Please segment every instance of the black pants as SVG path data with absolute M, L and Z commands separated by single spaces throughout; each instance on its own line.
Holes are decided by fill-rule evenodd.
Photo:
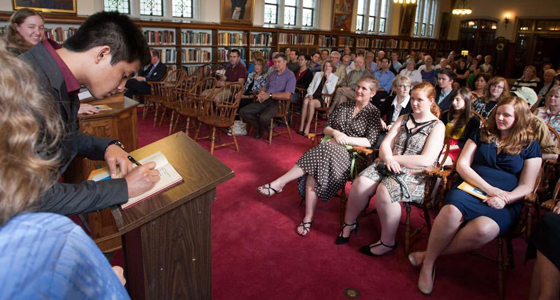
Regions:
M 151 89 L 149 85 L 145 82 L 141 82 L 133 78 L 132 78 L 127 81 L 127 82 L 125 86 L 127 89 L 125 93 L 125 96 L 130 98 L 134 95 L 148 95 L 151 93 Z
M 267 129 L 270 124 L 271 120 L 274 116 L 278 114 L 278 104 L 276 100 L 268 99 L 262 103 L 256 102 L 250 104 L 242 108 L 239 114 L 242 120 L 250 124 L 258 130 L 258 134 L 261 135 L 263 134 L 263 130 Z

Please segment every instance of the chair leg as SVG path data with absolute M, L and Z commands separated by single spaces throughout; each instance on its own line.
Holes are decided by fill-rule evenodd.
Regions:
M 291 109 L 290 120 L 290 124 L 293 124 L 294 106 L 292 104 Z
M 216 127 L 213 127 L 212 130 L 211 147 L 211 155 L 213 155 L 215 143 L 215 139 Z
M 142 118 L 145 119 L 148 111 L 149 105 L 150 104 L 146 99 L 144 102 L 143 113 L 143 114 Z
M 315 111 L 315 117 L 314 115 L 315 120 L 314 125 L 314 131 L 316 135 L 317 133 L 317 125 L 318 113 L 319 112 Z
M 155 109 L 154 121 L 153 126 L 155 129 L 157 119 L 158 111 L 158 107 L 159 109 L 158 103 L 154 103 Z
M 409 255 L 410 245 L 411 225 L 411 217 L 410 219 L 411 211 L 411 206 L 407 204 L 405 204 L 406 213 L 405 230 L 405 255 Z
M 271 145 L 273 133 L 273 128 L 274 118 L 272 118 L 270 123 L 269 132 L 269 145 Z
M 428 233 L 432 232 L 431 231 L 432 226 L 431 221 L 431 216 L 430 218 L 428 207 L 425 205 L 423 205 L 424 214 L 425 222 L 426 226 L 428 230 Z
M 177 126 L 179 122 L 181 116 L 178 112 L 173 126 L 173 131 L 176 131 L 177 130 Z
M 173 110 L 172 109 L 171 116 L 169 127 L 169 134 L 170 136 L 173 130 L 174 119 L 175 111 Z
M 189 133 L 190 117 L 187 117 L 186 123 L 186 127 L 185 132 L 187 135 L 188 137 Z
M 502 237 L 498 237 L 497 239 L 498 253 L 498 273 L 499 295 L 499 299 L 501 300 L 505 299 L 505 295 L 504 294 L 505 292 L 504 287 L 505 283 L 504 280 L 505 270 L 503 252 L 503 241 Z
M 202 123 L 199 123 L 196 129 L 194 140 L 197 141 L 199 133 L 200 128 Z
M 160 121 L 158 127 L 161 127 L 163 121 L 165 117 L 165 114 L 167 109 L 163 104 L 162 107 L 163 105 L 163 110 L 162 112 Z
M 291 138 L 292 140 L 290 127 L 287 121 L 287 117 L 284 117 L 284 121 L 287 129 L 287 132 L 290 140 Z
M 233 128 L 233 126 L 232 126 L 230 127 L 229 128 L 229 129 L 231 133 L 231 135 L 233 139 L 235 147 L 236 147 L 236 151 L 239 152 L 238 142 L 237 142 L 235 134 Z

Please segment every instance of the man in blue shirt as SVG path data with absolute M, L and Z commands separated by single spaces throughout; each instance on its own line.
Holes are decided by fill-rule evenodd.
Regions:
M 392 82 L 395 77 L 395 74 L 389 70 L 390 63 L 388 58 L 384 57 L 381 61 L 381 69 L 380 69 L 374 73 L 375 78 L 380 82 L 379 87 L 375 96 L 373 99 L 373 104 L 378 107 L 379 107 L 381 103 L 381 99 L 387 98 L 392 87 Z

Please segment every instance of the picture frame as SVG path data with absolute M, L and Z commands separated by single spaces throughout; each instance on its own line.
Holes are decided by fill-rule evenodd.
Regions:
M 401 8 L 402 12 L 401 14 L 399 35 L 401 36 L 405 36 L 409 37 L 412 36 L 412 33 L 415 20 L 415 17 L 417 5 L 406 5 Z
M 15 11 L 22 8 L 29 8 L 40 12 L 47 13 L 58 13 L 77 14 L 77 9 L 76 0 L 13 0 L 13 7 Z
M 221 0 L 221 23 L 242 24 L 253 25 L 253 16 L 254 12 L 255 0 Z M 237 7 L 237 10 L 232 9 L 233 6 Z
M 352 21 L 352 13 L 354 9 L 354 0 L 333 0 L 333 13 L 332 26 L 332 30 L 348 31 L 352 31 L 351 25 Z

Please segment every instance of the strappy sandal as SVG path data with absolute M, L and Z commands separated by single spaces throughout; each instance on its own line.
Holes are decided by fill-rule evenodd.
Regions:
M 283 191 L 277 191 L 276 189 L 272 188 L 270 183 L 269 183 L 262 186 L 256 188 L 257 192 L 261 195 L 266 197 L 270 197 L 276 194 L 278 194 L 282 192 Z M 268 193 L 264 193 L 264 190 L 268 191 L 266 192 Z M 262 188 L 263 191 L 262 191 L 258 188 Z M 272 190 L 274 193 L 273 195 L 271 192 Z
M 313 222 L 314 221 L 306 222 L 302 221 L 298 227 L 296 229 L 296 231 L 300 236 L 305 237 L 309 234 L 311 226 Z M 305 231 L 302 233 L 300 233 L 297 229 L 301 227 Z M 305 225 L 309 225 L 308 227 Z
M 390 246 L 385 244 L 381 241 L 378 242 L 380 243 L 372 246 L 367 245 L 360 248 L 360 252 L 366 255 L 371 256 L 382 256 L 386 254 L 386 253 L 380 255 L 372 253 L 371 250 L 373 248 L 381 246 L 384 246 L 391 249 L 389 252 L 394 250 L 398 247 L 398 243 L 396 240 L 394 246 Z

